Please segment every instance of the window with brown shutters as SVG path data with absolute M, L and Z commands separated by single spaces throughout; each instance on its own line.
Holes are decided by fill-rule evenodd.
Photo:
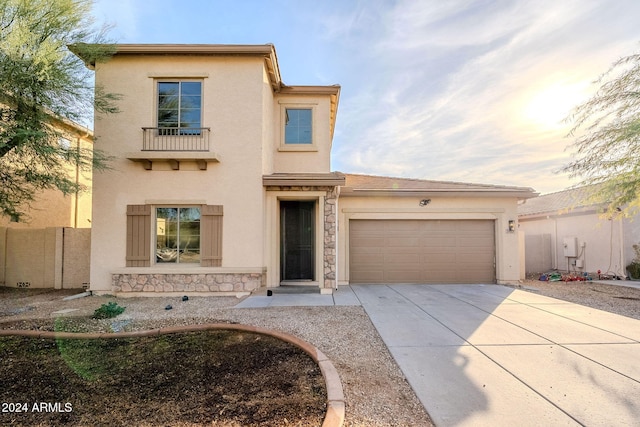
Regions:
M 146 267 L 151 265 L 151 245 L 152 233 L 156 233 L 158 227 L 151 227 L 151 221 L 152 205 L 127 205 L 126 253 L 126 267 Z M 200 228 L 200 265 L 204 267 L 218 267 L 222 265 L 222 237 L 223 205 L 203 205 L 201 209 Z
M 127 267 L 144 267 L 150 265 L 151 256 L 150 252 L 151 242 L 151 205 L 127 205 L 126 264 Z
M 208 267 L 218 267 L 222 265 L 222 231 L 223 209 L 223 205 L 203 205 L 201 213 L 201 266 Z

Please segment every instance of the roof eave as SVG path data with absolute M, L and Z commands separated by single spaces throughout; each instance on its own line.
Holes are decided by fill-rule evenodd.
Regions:
M 275 46 L 273 44 L 255 45 L 202 44 L 115 44 L 115 49 L 114 56 L 121 55 L 198 55 L 221 56 L 250 56 L 263 57 L 272 88 L 277 93 L 284 85 L 281 78 Z M 74 45 L 68 45 L 69 50 L 85 62 L 88 68 L 94 69 L 95 65 L 95 61 L 82 57 L 78 50 L 74 48 Z
M 269 175 L 263 175 L 263 186 L 340 186 L 344 185 L 345 181 L 344 175 L 338 172 L 332 172 L 328 173 L 277 173 Z
M 408 197 L 435 197 L 439 196 L 456 197 L 488 197 L 511 198 L 516 198 L 520 200 L 531 198 L 537 196 L 533 190 L 525 189 L 522 190 L 518 189 L 420 189 L 362 189 L 350 187 L 341 187 L 341 197 L 378 197 L 385 196 Z

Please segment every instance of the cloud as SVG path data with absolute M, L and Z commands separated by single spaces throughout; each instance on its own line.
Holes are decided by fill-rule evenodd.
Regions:
M 449 1 L 367 0 L 308 2 L 247 0 L 242 2 L 180 2 L 172 0 L 156 0 L 151 8 L 144 0 L 96 1 L 94 10 L 97 19 L 109 22 L 115 17 L 117 41 L 129 43 L 276 43 L 283 77 L 288 84 L 341 84 L 342 90 L 333 147 L 332 167 L 337 170 L 431 179 L 531 186 L 542 192 L 556 191 L 572 184 L 568 177 L 552 173 L 569 161 L 567 124 L 560 121 L 572 106 L 589 96 L 595 88 L 591 83 L 617 58 L 637 50 L 637 20 L 640 4 L 637 0 L 453 0 Z
M 602 2 L 501 2 L 497 3 L 471 2 L 400 2 L 377 23 L 384 31 L 371 31 L 369 64 L 361 64 L 362 73 L 376 73 L 372 84 L 360 85 L 360 90 L 347 99 L 343 97 L 339 121 L 341 130 L 335 147 L 336 167 L 348 171 L 386 174 L 391 172 L 410 177 L 532 186 L 545 193 L 571 184 L 568 177 L 552 173 L 570 159 L 565 147 L 572 141 L 565 138 L 569 125 L 560 123 L 574 102 L 583 100 L 593 88 L 588 85 L 613 60 L 610 41 L 601 35 L 591 35 L 604 15 Z M 594 63 L 602 64 L 606 65 L 594 74 Z

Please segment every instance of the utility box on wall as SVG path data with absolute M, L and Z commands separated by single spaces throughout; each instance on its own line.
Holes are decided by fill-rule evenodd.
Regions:
M 578 250 L 577 237 L 564 237 L 563 242 L 563 246 L 564 256 L 567 257 L 577 257 L 578 255 Z

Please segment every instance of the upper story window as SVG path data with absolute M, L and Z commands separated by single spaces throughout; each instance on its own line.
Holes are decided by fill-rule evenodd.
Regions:
M 313 144 L 312 119 L 312 108 L 285 108 L 284 144 Z
M 198 81 L 158 81 L 158 107 L 157 114 L 159 133 L 162 135 L 200 135 L 202 124 L 201 120 L 202 114 L 202 82 Z

